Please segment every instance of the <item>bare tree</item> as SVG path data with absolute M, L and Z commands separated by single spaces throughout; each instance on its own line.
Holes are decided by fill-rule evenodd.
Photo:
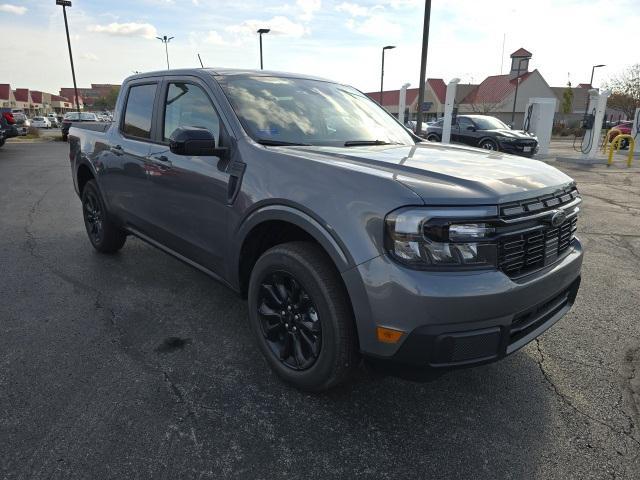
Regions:
M 612 94 L 608 101 L 608 106 L 623 111 L 628 118 L 633 118 L 636 108 L 640 107 L 640 64 L 634 64 L 612 79 L 606 86 L 612 90 Z

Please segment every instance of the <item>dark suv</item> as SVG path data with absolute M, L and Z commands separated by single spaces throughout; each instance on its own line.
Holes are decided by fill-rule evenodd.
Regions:
M 259 347 L 274 370 L 284 379 L 302 389 L 323 390 L 346 380 L 362 358 L 378 365 L 390 365 L 404 373 L 418 369 L 436 372 L 498 360 L 527 344 L 560 319 L 574 303 L 580 280 L 583 247 L 575 236 L 580 199 L 574 180 L 547 164 L 494 152 L 422 142 L 363 93 L 345 85 L 300 75 L 262 71 L 186 69 L 136 75 L 125 80 L 118 99 L 113 123 L 75 122 L 69 132 L 71 170 L 89 239 L 96 251 L 113 254 L 122 248 L 128 235 L 134 235 L 206 273 L 248 298 L 250 323 Z
M 495 150 L 525 156 L 531 156 L 538 151 L 538 141 L 535 135 L 522 131 L 513 130 L 496 117 L 484 115 L 458 115 L 451 126 L 451 141 L 489 150 Z M 443 118 L 427 126 L 425 138 L 430 141 L 440 141 L 442 137 Z

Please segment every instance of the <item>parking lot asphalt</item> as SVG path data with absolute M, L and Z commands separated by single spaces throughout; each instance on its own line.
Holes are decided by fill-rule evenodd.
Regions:
M 281 383 L 268 367 L 251 338 L 244 301 L 212 279 L 132 237 L 117 256 L 95 254 L 86 238 L 79 201 L 73 190 L 66 145 L 59 142 L 24 144 L 7 142 L 0 155 L 0 479 L 46 479 L 153 478 L 179 479 L 236 478 L 506 479 L 640 478 L 640 169 L 559 166 L 577 179 L 585 201 L 578 231 L 586 250 L 582 284 L 574 310 L 535 342 L 501 362 L 468 370 L 456 371 L 430 383 L 415 383 L 362 371 L 351 385 L 320 395 L 303 394 Z

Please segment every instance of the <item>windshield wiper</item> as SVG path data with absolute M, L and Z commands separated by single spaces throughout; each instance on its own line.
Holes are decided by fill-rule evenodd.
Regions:
M 277 140 L 267 139 L 257 139 L 256 142 L 263 145 L 268 146 L 311 146 L 311 144 L 295 142 L 290 142 Z
M 401 144 L 397 142 L 389 142 L 381 140 L 353 140 L 351 141 L 346 141 L 344 144 L 345 147 L 356 146 L 383 145 Z

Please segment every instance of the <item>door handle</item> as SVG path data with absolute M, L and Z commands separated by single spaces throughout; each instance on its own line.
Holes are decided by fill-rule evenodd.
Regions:
M 170 163 L 170 161 L 167 156 L 163 155 L 156 155 L 158 156 L 153 156 L 153 158 L 160 161 L 164 163 Z
M 110 149 L 111 152 L 117 155 L 123 155 L 124 152 L 122 146 L 118 144 L 117 145 L 111 146 Z

